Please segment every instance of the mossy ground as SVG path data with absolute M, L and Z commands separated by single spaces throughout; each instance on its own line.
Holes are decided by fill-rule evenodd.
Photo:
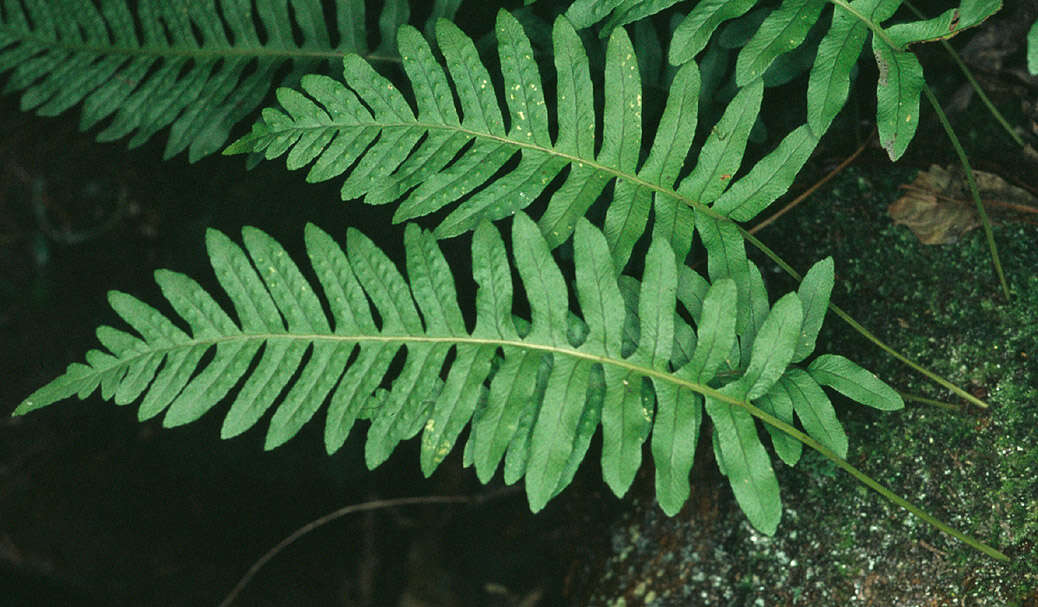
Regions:
M 643 576 L 642 582 L 622 583 L 613 598 L 622 604 L 677 605 L 682 600 L 704 605 L 784 605 L 1021 606 L 1038 604 L 1038 433 L 1038 366 L 1038 276 L 1037 228 L 1025 225 L 1000 225 L 994 230 L 1013 292 L 1012 302 L 1003 300 L 982 232 L 971 232 L 955 245 L 924 246 L 906 229 L 891 226 L 884 209 L 897 195 L 897 185 L 911 181 L 913 170 L 887 168 L 849 170 L 787 219 L 760 235 L 800 269 L 829 254 L 836 259 L 837 281 L 833 300 L 889 344 L 990 403 L 990 409 L 970 408 L 955 412 L 912 401 L 900 412 L 872 412 L 844 400 L 836 401 L 851 441 L 849 460 L 888 487 L 956 528 L 1004 550 L 1013 560 L 1003 564 L 936 530 L 861 485 L 819 455 L 809 452 L 793 470 L 776 461 L 785 505 L 783 521 L 773 538 L 755 533 L 730 499 L 714 521 L 693 515 L 680 525 L 705 526 L 714 543 L 692 547 L 682 587 L 660 592 L 651 569 L 626 565 L 619 554 L 612 557 L 614 568 Z M 818 349 L 849 355 L 904 392 L 952 401 L 956 399 L 865 341 L 834 316 L 829 318 Z M 644 533 L 644 524 L 628 518 L 613 528 L 615 543 L 637 545 L 630 537 Z M 768 281 L 774 295 L 788 290 L 792 285 L 775 272 Z M 667 533 L 693 545 L 704 540 L 694 529 Z
M 912 170 L 849 171 L 781 230 L 795 236 L 780 246 L 792 256 L 796 250 L 835 256 L 839 282 L 833 299 L 892 346 L 988 402 L 991 408 L 953 412 L 911 401 L 902 413 L 865 412 L 846 403 L 842 413 L 852 440 L 851 461 L 904 496 L 955 527 L 997 547 L 1013 558 L 1009 564 L 1001 564 L 940 533 L 861 487 L 822 458 L 809 456 L 798 468 L 783 472 L 786 502 L 799 513 L 775 538 L 754 543 L 758 548 L 795 554 L 806 549 L 817 554 L 802 578 L 801 604 L 1020 605 L 1038 602 L 1038 443 L 1034 429 L 1038 424 L 1038 321 L 1038 252 L 1033 245 L 1038 232 L 1033 226 L 1008 224 L 994 229 L 1014 298 L 1007 303 L 1001 295 L 983 234 L 978 229 L 953 245 L 922 246 L 908 230 L 891 226 L 884 210 Z M 952 401 L 954 397 L 864 342 L 835 318 L 830 320 L 821 347 L 849 353 L 904 392 Z

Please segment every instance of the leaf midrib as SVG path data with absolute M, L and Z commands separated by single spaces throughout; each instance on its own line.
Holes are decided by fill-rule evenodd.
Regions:
M 405 129 L 419 128 L 428 131 L 439 130 L 465 134 L 474 139 L 480 139 L 514 146 L 518 150 L 530 150 L 563 159 L 578 165 L 583 165 L 616 178 L 629 181 L 639 186 L 681 202 L 716 219 L 731 221 L 728 217 L 713 210 L 708 206 L 684 195 L 675 190 L 646 180 L 633 173 L 629 173 L 601 163 L 595 160 L 560 151 L 552 148 L 513 139 L 509 137 L 471 129 L 460 125 L 454 125 L 416 121 L 412 122 L 381 122 L 372 120 L 367 122 L 333 123 L 326 123 L 314 126 L 289 126 L 264 133 L 262 137 L 280 136 L 292 132 L 304 133 L 332 129 L 341 130 L 373 128 L 383 130 L 398 128 Z
M 679 377 L 676 373 L 656 369 L 623 359 L 619 359 L 574 347 L 561 347 L 542 343 L 494 338 L 446 335 L 375 335 L 365 334 L 357 335 L 335 334 L 269 333 L 243 333 L 212 338 L 196 338 L 170 346 L 154 348 L 136 352 L 129 356 L 112 356 L 119 362 L 108 366 L 88 365 L 95 375 L 99 376 L 121 367 L 128 367 L 142 358 L 159 355 L 164 356 L 174 352 L 202 346 L 207 348 L 230 342 L 254 340 L 265 342 L 272 340 L 299 340 L 312 343 L 325 342 L 362 344 L 367 343 L 396 343 L 403 345 L 419 343 L 436 344 L 471 345 L 475 346 L 492 345 L 497 347 L 522 349 L 562 355 L 620 368 L 648 377 L 657 378 L 711 398 L 749 409 L 752 415 L 757 408 L 746 402 L 730 397 L 711 387 Z

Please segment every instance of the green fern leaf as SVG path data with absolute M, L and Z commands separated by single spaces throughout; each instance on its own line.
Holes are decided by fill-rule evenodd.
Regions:
M 565 15 L 568 20 L 578 29 L 584 29 L 608 17 L 616 7 L 626 2 L 626 0 L 574 0 L 567 9 Z
M 778 300 L 762 323 L 753 340 L 752 352 L 745 372 L 738 382 L 732 385 L 731 392 L 739 398 L 753 400 L 765 394 L 783 374 L 793 357 L 797 341 L 800 335 L 803 316 L 802 304 L 795 293 L 790 293 Z
M 677 296 L 694 322 L 698 324 L 701 316 L 703 303 L 710 284 L 697 272 L 686 266 L 680 266 L 678 279 Z
M 432 233 L 409 224 L 405 233 L 407 279 L 373 243 L 355 230 L 348 231 L 346 251 L 315 226 L 306 227 L 306 251 L 321 287 L 316 291 L 278 243 L 254 227 L 243 230 L 244 249 L 213 229 L 206 240 L 218 281 L 233 305 L 237 321 L 191 278 L 168 270 L 155 273 L 165 299 L 190 331 L 185 331 L 163 313 L 126 294 L 112 292 L 111 305 L 138 335 L 104 326 L 97 332 L 104 349 L 87 352 L 86 360 L 28 397 L 15 412 L 21 415 L 77 393 L 82 399 L 100 387 L 102 397 L 123 404 L 139 401 L 138 417 L 145 419 L 164 413 L 163 424 L 170 427 L 196 420 L 236 391 L 220 434 L 231 437 L 256 424 L 271 409 L 265 445 L 269 450 L 294 437 L 326 401 L 325 442 L 329 453 L 340 448 L 356 419 L 370 419 L 364 453 L 371 468 L 387 459 L 399 442 L 422 432 L 420 458 L 423 472 L 430 475 L 450 452 L 466 425 L 472 425 L 465 457 L 483 481 L 490 480 L 504 458 L 507 483 L 524 477 L 531 508 L 537 511 L 571 482 L 600 424 L 604 432 L 603 474 L 618 496 L 627 490 L 639 465 L 641 446 L 651 430 L 658 499 L 666 512 L 677 512 L 689 495 L 688 477 L 702 421 L 703 395 L 716 424 L 723 466 L 734 484 L 746 474 L 753 479 L 752 496 L 739 498 L 755 526 L 772 531 L 779 499 L 760 470 L 759 441 L 745 396 L 764 393 L 788 364 L 800 334 L 801 302 L 792 292 L 767 311 L 746 368 L 725 366 L 736 343 L 737 288 L 730 278 L 711 285 L 686 267 L 680 274 L 666 239 L 651 242 L 641 282 L 617 275 L 605 235 L 582 218 L 575 232 L 573 294 L 538 226 L 523 213 L 516 214 L 511 235 L 515 264 L 532 315 L 528 321 L 512 317 L 513 289 L 510 266 L 501 236 L 486 222 L 476 229 L 472 248 L 477 285 L 475 328 L 466 328 L 451 273 Z M 696 322 L 694 331 L 678 313 L 679 300 Z M 571 293 L 580 305 L 581 317 L 569 310 Z M 403 363 L 391 373 L 390 363 L 397 356 Z M 728 385 L 720 392 L 710 386 L 723 380 Z
M 819 43 L 816 60 L 811 69 L 807 91 L 807 117 L 809 125 L 817 137 L 825 133 L 846 102 L 849 91 L 851 73 L 857 61 L 868 33 L 866 25 L 857 20 L 848 11 L 834 10 L 830 28 Z
M 880 142 L 892 160 L 897 160 L 902 156 L 913 137 L 919 122 L 919 104 L 922 88 L 925 84 L 922 67 L 915 55 L 911 52 L 892 49 L 885 41 L 873 36 L 873 49 L 879 70 L 877 89 L 877 126 Z
M 675 30 L 671 43 L 669 54 L 670 63 L 680 65 L 691 60 L 704 48 L 718 26 L 725 21 L 741 16 L 748 11 L 756 4 L 758 0 L 704 0 L 697 3 Z
M 904 408 L 904 401 L 898 393 L 871 373 L 843 356 L 827 354 L 818 357 L 809 365 L 808 371 L 819 384 L 831 387 L 848 397 L 862 404 L 881 410 L 896 410 Z
M 753 347 L 759 332 L 762 328 L 770 312 L 768 296 L 762 275 L 758 267 L 752 263 L 748 263 L 749 288 L 748 295 L 749 302 L 742 305 L 747 323 L 738 330 L 739 347 L 737 351 L 733 351 L 729 367 L 734 369 L 744 364 L 752 358 Z
M 947 10 L 937 17 L 921 21 L 898 24 L 886 29 L 887 34 L 897 47 L 902 49 L 911 44 L 944 40 L 955 36 L 965 30 L 979 25 L 1002 8 L 1002 0 L 964 0 L 959 7 Z
M 729 105 L 724 114 L 711 131 L 699 154 L 699 159 L 692 173 L 678 186 L 678 191 L 694 200 L 712 204 L 718 198 L 731 181 L 731 177 L 740 165 L 755 118 L 759 113 L 764 89 L 762 80 L 758 79 L 752 85 L 742 88 Z
M 697 65 L 688 63 L 677 71 L 671 86 L 666 107 L 661 119 L 657 137 L 643 170 L 648 175 L 659 174 L 662 183 L 673 183 L 676 179 L 692 141 L 681 137 L 684 129 L 694 132 L 698 116 L 698 97 L 700 82 Z M 653 224 L 652 237 L 667 240 L 675 254 L 675 259 L 682 265 L 690 250 L 693 238 L 694 216 L 692 209 L 678 200 L 661 192 L 656 192 L 653 199 L 655 216 Z M 625 249 L 618 252 L 616 256 L 618 260 L 627 258 L 626 248 L 634 245 L 625 241 Z M 673 133 L 673 139 L 664 138 L 665 133 Z
M 706 410 L 714 425 L 715 449 L 719 466 L 728 478 L 737 502 L 753 526 L 769 536 L 774 533 L 781 517 L 781 505 L 778 482 L 773 470 L 770 459 L 759 438 L 753 418 L 745 409 L 707 397 Z
M 759 77 L 763 76 L 776 58 L 795 49 L 803 43 L 809 30 L 818 19 L 821 11 L 827 4 L 825 0 L 785 0 L 779 8 L 768 15 L 760 25 L 753 37 L 744 45 L 737 58 L 735 78 L 737 84 L 743 86 Z
M 669 514 L 676 514 L 689 496 L 688 474 L 694 462 L 695 446 L 702 421 L 702 397 L 685 391 L 675 391 L 657 384 L 657 392 L 660 396 L 654 421 L 651 447 L 655 468 L 655 481 L 658 500 L 662 509 Z M 714 376 L 735 343 L 735 326 L 736 290 L 731 280 L 721 280 L 708 290 L 703 301 L 699 335 L 696 349 L 690 361 L 677 371 L 677 375 L 698 384 L 704 378 L 710 378 Z
M 825 393 L 814 379 L 807 373 L 800 369 L 790 367 L 780 381 L 783 388 L 791 400 L 795 411 L 806 433 L 842 457 L 846 457 L 848 442 L 846 434 L 836 416 L 835 410 Z
M 784 387 L 781 381 L 778 381 L 767 394 L 759 398 L 753 403 L 764 411 L 791 426 L 794 424 L 792 399 Z M 795 466 L 802 454 L 803 444 L 791 436 L 769 424 L 765 427 L 771 437 L 774 450 L 783 462 L 789 466 Z
M 729 279 L 719 279 L 709 288 L 703 301 L 698 346 L 694 355 L 687 365 L 682 369 L 683 375 L 694 378 L 697 383 L 714 376 L 736 343 L 736 329 L 737 292 L 734 282 Z
M 731 278 L 735 283 L 740 301 L 751 301 L 751 277 L 744 242 L 735 225 L 730 222 L 722 221 L 703 212 L 696 212 L 695 217 L 695 227 L 707 252 L 707 267 L 709 279 L 713 284 L 724 278 Z M 736 306 L 737 315 L 736 330 L 738 334 L 747 335 L 752 322 L 755 308 L 745 305 Z
M 809 126 L 805 124 L 792 131 L 780 142 L 778 146 L 763 158 L 742 178 L 716 200 L 714 210 L 727 216 L 735 221 L 744 222 L 753 218 L 789 189 L 795 178 L 818 144 L 818 139 L 812 132 Z
M 626 0 L 615 8 L 602 30 L 603 37 L 607 35 L 614 29 L 631 23 L 640 22 L 647 17 L 658 13 L 677 3 L 679 0 Z
M 803 305 L 803 324 L 792 362 L 796 363 L 802 361 L 814 351 L 815 343 L 828 307 L 831 294 L 835 279 L 834 263 L 832 257 L 828 257 L 817 263 L 805 274 L 797 293 Z
M 566 11 L 565 16 L 577 29 L 584 29 L 605 20 L 599 31 L 601 37 L 606 38 L 617 28 L 632 23 L 642 24 L 644 19 L 660 12 L 677 3 L 679 0 L 575 0 Z

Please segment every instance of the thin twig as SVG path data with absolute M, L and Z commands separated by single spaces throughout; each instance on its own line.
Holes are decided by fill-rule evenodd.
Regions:
M 930 544 L 920 539 L 921 540 L 917 540 L 919 545 L 940 557 L 946 557 L 947 553 L 938 549 Z
M 344 516 L 357 512 L 388 508 L 406 505 L 424 504 L 469 503 L 479 500 L 479 497 L 459 496 L 438 496 L 410 497 L 380 500 L 375 500 L 343 507 L 314 520 L 299 528 L 289 535 L 258 559 L 220 603 L 218 607 L 228 607 L 263 566 L 283 550 L 300 538 L 314 530 Z

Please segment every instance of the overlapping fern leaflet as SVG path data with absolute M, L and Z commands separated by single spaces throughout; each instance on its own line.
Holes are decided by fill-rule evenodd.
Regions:
M 294 85 L 301 74 L 322 69 L 321 61 L 339 61 L 346 52 L 368 54 L 364 0 L 335 1 L 335 22 L 326 22 L 322 0 L 137 0 L 131 4 L 124 0 L 8 0 L 0 5 L 0 72 L 12 70 L 4 92 L 22 91 L 22 109 L 54 116 L 83 101 L 82 128 L 87 129 L 110 117 L 112 121 L 97 135 L 102 142 L 131 135 L 130 147 L 141 145 L 161 129 L 172 126 L 164 153 L 168 158 L 186 149 L 192 161 L 222 148 L 233 126 L 251 114 L 276 83 Z M 404 0 L 387 0 L 380 21 L 383 41 L 376 52 L 393 54 L 397 26 L 408 21 L 408 6 Z M 452 16 L 458 2 L 438 0 L 433 14 Z
M 646 227 L 653 204 L 659 221 L 654 235 L 668 240 L 680 260 L 691 248 L 691 205 L 711 203 L 721 195 L 740 166 L 748 134 L 758 112 L 762 91 L 759 79 L 747 85 L 712 131 L 691 177 L 675 184 L 695 136 L 700 74 L 692 61 L 675 73 L 664 111 L 644 162 L 638 165 L 643 143 L 641 85 L 634 48 L 622 27 L 613 31 L 607 46 L 604 70 L 604 104 L 599 121 L 587 55 L 575 30 L 564 16 L 555 21 L 553 35 L 557 95 L 554 105 L 558 133 L 552 141 L 548 105 L 530 43 L 517 19 L 501 10 L 496 31 L 508 120 L 502 115 L 492 77 L 479 58 L 472 41 L 450 22 L 440 21 L 435 32 L 447 68 L 446 73 L 423 38 L 413 28 L 403 27 L 398 36 L 401 57 L 416 99 L 417 117 L 397 88 L 356 55 L 344 59 L 344 84 L 324 76 L 304 76 L 300 91 L 282 88 L 277 92 L 282 109 L 267 108 L 251 133 L 229 146 L 227 153 L 262 151 L 268 159 L 286 154 L 290 169 L 313 163 L 306 179 L 319 182 L 347 172 L 342 199 L 362 197 L 372 205 L 400 201 L 394 219 L 401 221 L 453 207 L 435 230 L 438 237 L 449 237 L 474 228 L 481 220 L 505 217 L 532 203 L 559 174 L 568 169 L 560 186 L 553 192 L 539 223 L 551 246 L 561 243 L 610 183 L 615 183 L 604 229 L 619 268 Z M 751 195 L 754 209 L 762 209 L 787 186 L 817 141 L 806 127 L 793 134 L 796 144 L 776 151 L 782 157 L 751 176 L 752 187 L 739 191 L 739 204 Z M 517 153 L 520 159 L 511 171 L 495 176 Z M 770 188 L 759 187 L 769 177 L 776 185 Z M 595 149 L 601 123 L 601 146 Z
M 464 458 L 484 481 L 490 480 L 504 458 L 506 482 L 524 477 L 531 508 L 537 510 L 569 484 L 600 424 L 605 435 L 603 473 L 617 495 L 626 492 L 640 463 L 642 444 L 651 430 L 658 498 L 664 510 L 673 514 L 685 503 L 704 402 L 717 431 L 718 458 L 751 522 L 765 532 L 773 533 L 781 512 L 777 483 L 750 413 L 753 401 L 772 394 L 768 413 L 792 424 L 792 411 L 779 406 L 790 400 L 810 435 L 843 457 L 847 442 L 829 404 L 811 374 L 820 373 L 820 382 L 850 391 L 862 402 L 891 409 L 901 404 L 895 392 L 845 359 L 819 357 L 806 372 L 790 365 L 810 353 L 831 286 L 831 263 L 816 270 L 824 278 L 806 282 L 811 298 L 789 293 L 770 309 L 753 337 L 752 353 L 744 366 L 732 361 L 737 342 L 751 337 L 736 327 L 737 290 L 730 278 L 710 283 L 685 266 L 679 270 L 666 240 L 656 239 L 649 249 L 641 282 L 617 275 L 605 236 L 584 219 L 577 221 L 574 244 L 575 288 L 581 316 L 569 310 L 569 286 L 535 223 L 520 212 L 512 223 L 513 261 L 532 314 L 528 321 L 514 319 L 511 267 L 501 236 L 488 222 L 476 228 L 472 250 L 477 292 L 475 327 L 470 331 L 463 320 L 452 275 L 433 235 L 410 224 L 405 233 L 407 279 L 363 234 L 350 230 L 345 253 L 326 233 L 311 225 L 306 230 L 307 252 L 326 304 L 277 242 L 256 228 L 244 230 L 245 251 L 217 230 L 207 233 L 209 254 L 218 279 L 235 308 L 236 321 L 192 279 L 169 270 L 155 273 L 165 298 L 191 330 L 186 332 L 162 313 L 127 294 L 111 292 L 110 304 L 137 334 L 105 326 L 96 332 L 103 346 L 25 400 L 15 413 L 23 414 L 76 394 L 84 398 L 100 387 L 102 397 L 123 405 L 138 401 L 141 420 L 162 414 L 165 427 L 193 422 L 233 393 L 221 434 L 229 438 L 254 426 L 272 406 L 265 447 L 273 448 L 292 438 L 326 401 L 325 444 L 330 453 L 341 447 L 358 418 L 370 421 L 365 449 L 368 466 L 380 465 L 401 441 L 422 432 L 421 465 L 427 475 L 446 457 L 467 424 L 472 426 Z M 694 320 L 695 330 L 679 315 L 678 305 Z M 398 371 L 390 363 L 402 357 Z

